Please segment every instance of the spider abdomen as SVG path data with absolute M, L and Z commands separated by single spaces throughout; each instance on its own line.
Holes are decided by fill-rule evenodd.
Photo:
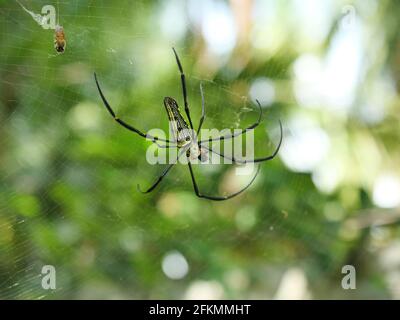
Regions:
M 164 97 L 164 103 L 168 116 L 172 134 L 174 139 L 180 147 L 184 146 L 190 143 L 192 139 L 191 133 L 187 123 L 180 112 L 179 107 L 177 103 L 174 99 L 169 97 Z

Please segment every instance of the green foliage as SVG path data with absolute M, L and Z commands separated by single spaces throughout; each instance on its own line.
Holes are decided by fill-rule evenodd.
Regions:
M 381 50 L 374 50 L 375 55 L 367 62 L 355 91 L 357 95 L 348 114 L 342 115 L 321 104 L 307 109 L 296 100 L 293 64 L 306 53 L 324 56 L 338 31 L 335 16 L 340 14 L 340 3 L 334 5 L 328 43 L 299 43 L 293 38 L 300 26 L 265 23 L 264 28 L 275 28 L 281 46 L 275 51 L 251 45 L 251 34 L 227 56 L 214 56 L 208 52 L 200 31 L 193 24 L 179 40 L 169 40 L 160 26 L 160 13 L 166 5 L 158 1 L 136 1 L 98 2 L 74 0 L 60 3 L 60 23 L 65 29 L 67 46 L 64 54 L 55 56 L 52 30 L 44 30 L 15 2 L 0 3 L 0 299 L 117 298 L 185 298 L 205 287 L 210 297 L 241 298 L 273 298 L 287 270 L 302 269 L 312 298 L 375 298 L 396 297 L 391 279 L 381 257 L 396 243 L 399 233 L 396 217 L 381 225 L 379 218 L 398 212 L 376 208 L 372 200 L 374 182 L 381 172 L 392 171 L 398 174 L 399 150 L 399 97 L 395 87 L 391 97 L 375 107 L 384 109 L 384 118 L 374 123 L 364 123 L 357 112 L 370 102 L 369 95 L 384 73 L 394 88 L 398 82 L 398 31 L 399 4 L 382 0 L 371 14 L 359 0 L 359 14 L 365 34 L 379 34 Z M 329 138 L 331 148 L 319 168 L 324 173 L 338 167 L 336 188 L 327 191 L 318 186 L 314 172 L 297 172 L 280 158 L 262 165 L 261 173 L 252 187 L 242 195 L 226 202 L 216 203 L 195 197 L 187 167 L 178 165 L 152 194 L 141 195 L 135 185 L 148 186 L 161 171 L 161 167 L 147 164 L 145 156 L 150 143 L 116 125 L 101 103 L 93 78 L 94 70 L 107 97 L 120 117 L 144 130 L 155 128 L 167 129 L 167 119 L 162 102 L 165 96 L 175 97 L 182 104 L 180 82 L 171 46 L 176 46 L 186 72 L 192 117 L 197 126 L 201 105 L 199 82 L 204 83 L 207 117 L 203 128 L 237 128 L 251 124 L 257 118 L 247 92 L 255 78 L 267 78 L 275 84 L 275 100 L 264 112 L 263 123 L 255 133 L 257 155 L 271 153 L 275 144 L 278 119 L 282 119 L 286 138 L 293 136 L 293 120 L 306 118 L 324 130 Z M 234 166 L 225 165 L 212 169 L 196 166 L 200 189 L 207 193 L 219 193 L 241 186 L 245 181 L 235 179 Z M 189 272 L 181 281 L 168 278 L 162 268 L 164 256 L 173 251 L 179 251 L 188 262 Z M 341 267 L 351 263 L 357 268 L 357 291 L 341 290 Z M 57 269 L 57 290 L 48 292 L 41 287 L 41 267 L 48 263 Z M 285 21 L 296 21 L 296 16 L 288 6 L 280 2 L 278 14 Z M 39 12 L 46 1 L 32 3 L 25 1 L 30 10 Z

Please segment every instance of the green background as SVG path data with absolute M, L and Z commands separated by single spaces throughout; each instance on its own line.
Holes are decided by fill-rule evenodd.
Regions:
M 362 62 L 353 87 L 354 98 L 345 111 L 327 107 L 330 100 L 323 97 L 307 107 L 299 99 L 296 90 L 296 67 L 301 56 L 327 57 L 339 34 L 351 32 L 352 25 L 344 27 L 346 1 L 304 1 L 302 20 L 294 6 L 303 6 L 299 1 L 205 1 L 212 9 L 223 7 L 230 13 L 238 34 L 234 46 L 222 54 L 214 53 L 206 37 L 194 1 L 59 1 L 59 23 L 64 27 L 67 43 L 65 54 L 56 56 L 53 46 L 54 31 L 42 29 L 15 1 L 0 1 L 0 299 L 60 299 L 114 298 L 135 299 L 232 298 L 236 299 L 307 298 L 400 298 L 399 208 L 396 204 L 383 208 L 373 197 L 377 181 L 383 173 L 399 177 L 399 104 L 398 85 L 400 48 L 398 39 L 400 3 L 393 1 L 354 1 L 358 34 L 362 34 Z M 182 105 L 180 81 L 171 46 L 178 51 L 188 79 L 188 92 L 193 120 L 197 127 L 201 105 L 199 83 L 204 85 L 207 117 L 203 128 L 239 128 L 252 124 L 258 117 L 248 93 L 254 80 L 268 78 L 275 91 L 274 99 L 264 107 L 263 122 L 255 133 L 256 155 L 270 154 L 278 140 L 278 118 L 283 122 L 284 138 L 281 153 L 275 160 L 262 165 L 260 174 L 252 187 L 239 197 L 220 203 L 196 198 L 187 168 L 183 165 L 176 166 L 153 194 L 141 195 L 135 185 L 149 186 L 163 168 L 146 163 L 146 152 L 151 143 L 115 124 L 103 106 L 94 83 L 93 72 L 97 72 L 103 91 L 120 118 L 144 130 L 169 127 L 162 100 L 166 96 L 174 97 Z M 218 194 L 239 189 L 251 178 L 235 176 L 235 166 L 195 166 L 199 186 L 204 193 Z M 299 148 L 296 138 L 304 128 L 295 129 L 298 120 L 323 130 L 330 145 L 316 168 L 301 170 L 291 164 L 295 158 L 316 152 L 311 138 L 306 150 Z M 180 252 L 190 268 L 182 279 L 173 280 L 163 271 L 162 263 L 173 252 Z M 357 290 L 342 290 L 342 267 L 349 264 L 357 269 Z M 58 283 L 55 290 L 44 290 L 41 286 L 43 265 L 54 265 Z M 318 184 L 316 170 L 321 175 L 333 175 L 334 187 L 326 188 Z M 39 14 L 47 1 L 23 1 L 27 9 Z M 335 87 L 325 87 L 325 97 L 340 96 Z M 320 28 L 326 30 L 322 37 L 312 37 Z M 369 121 L 368 115 L 374 112 L 379 116 Z M 306 89 L 320 81 L 314 78 Z M 222 28 L 224 19 L 216 17 Z

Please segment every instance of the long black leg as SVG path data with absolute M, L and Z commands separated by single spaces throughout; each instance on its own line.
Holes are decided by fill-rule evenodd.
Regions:
M 147 189 L 148 190 L 143 191 L 140 189 L 140 185 L 138 183 L 137 188 L 141 193 L 149 193 L 154 190 L 157 186 L 167 174 L 170 170 L 176 163 L 172 163 L 167 166 L 162 173 L 153 184 L 152 186 Z
M 168 145 L 170 144 L 162 145 L 155 142 L 159 148 L 165 149 L 174 148 L 178 148 L 178 146 L 176 145 Z
M 203 124 L 205 117 L 205 109 L 204 94 L 203 92 L 202 83 L 200 83 L 200 87 L 201 101 L 202 111 L 197 132 L 197 136 L 199 136 L 201 128 Z
M 240 164 L 253 163 L 257 163 L 271 160 L 276 156 L 280 149 L 282 142 L 283 138 L 283 134 L 281 121 L 279 121 L 280 127 L 280 140 L 278 145 L 273 154 L 269 156 L 247 160 L 242 159 L 238 159 L 234 157 L 227 156 L 221 153 L 215 151 L 211 148 L 205 146 L 201 146 L 201 147 L 206 149 L 211 152 L 229 160 L 230 160 L 234 163 Z
M 190 116 L 190 112 L 187 99 L 187 91 L 185 77 L 181 63 L 179 58 L 174 48 L 172 48 L 175 56 L 178 67 L 180 72 L 183 95 L 184 102 L 185 112 L 188 118 L 191 129 L 193 129 L 193 126 L 192 121 Z
M 186 149 L 181 149 L 183 150 L 180 150 L 174 162 L 165 167 L 163 171 L 159 177 L 157 179 L 146 191 L 142 191 L 139 184 L 137 185 L 137 189 L 142 193 L 149 193 L 154 190 L 163 179 L 168 173 L 172 167 L 176 164 L 181 155 L 185 152 L 186 152 Z
M 160 146 L 157 142 L 159 141 L 162 142 L 175 144 L 176 147 L 176 142 L 174 141 L 169 140 L 156 137 L 149 134 L 141 131 L 128 124 L 116 116 L 115 113 L 106 99 L 102 91 L 98 82 L 96 73 L 94 73 L 95 81 L 100 95 L 104 104 L 108 111 L 117 123 L 118 123 L 125 128 L 133 132 L 134 132 L 143 137 L 150 140 Z
M 260 104 L 258 100 L 256 100 L 258 106 L 260 111 L 258 120 L 255 123 L 244 129 L 243 128 L 241 132 L 233 133 L 228 135 L 224 135 L 216 138 L 211 138 L 203 140 L 200 141 L 200 143 L 210 142 L 217 141 L 225 140 L 234 138 L 243 134 L 249 131 L 254 129 L 260 124 L 262 115 L 262 109 Z
M 257 167 L 257 171 L 256 173 L 249 183 L 242 189 L 237 192 L 234 193 L 226 196 L 213 196 L 207 195 L 200 193 L 199 189 L 195 180 L 194 173 L 190 162 L 188 162 L 189 169 L 194 189 L 195 193 L 198 197 L 216 201 L 221 201 L 230 199 L 238 195 L 243 192 L 248 188 L 249 188 L 259 173 L 260 167 Z

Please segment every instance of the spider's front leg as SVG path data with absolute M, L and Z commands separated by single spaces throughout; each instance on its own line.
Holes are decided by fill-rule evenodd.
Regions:
M 239 132 L 234 133 L 217 137 L 215 138 L 210 138 L 203 140 L 200 141 L 200 144 L 201 143 L 226 140 L 235 138 L 236 137 L 246 133 L 247 132 L 254 129 L 261 123 L 262 113 L 262 109 L 260 104 L 258 100 L 256 100 L 257 104 L 257 105 L 259 108 L 259 116 L 257 121 L 253 124 L 247 127 Z
M 159 138 L 160 137 L 153 136 L 134 127 L 125 122 L 121 119 L 117 117 L 114 111 L 111 107 L 104 95 L 98 82 L 96 73 L 94 73 L 95 82 L 100 95 L 104 105 L 110 114 L 114 119 L 117 123 L 128 130 L 133 132 L 144 138 L 148 139 L 155 143 L 160 147 L 162 147 L 157 143 L 159 142 L 163 142 L 167 145 L 171 143 L 172 145 L 176 145 L 176 142 L 171 140 Z
M 272 155 L 267 156 L 248 160 L 246 159 L 239 159 L 233 156 L 228 156 L 222 153 L 215 151 L 210 147 L 206 147 L 205 145 L 201 145 L 201 147 L 206 149 L 211 152 L 218 155 L 223 158 L 227 159 L 237 164 L 256 163 L 272 160 L 278 153 L 280 149 L 282 143 L 283 137 L 283 131 L 281 121 L 279 121 L 280 129 L 280 139 L 278 145 Z
M 185 112 L 188 118 L 191 129 L 193 129 L 193 127 L 192 120 L 191 120 L 189 107 L 187 99 L 187 90 L 186 86 L 185 75 L 179 58 L 177 53 L 174 48 L 172 48 L 175 56 L 178 67 L 180 72 L 182 89 L 184 102 Z

